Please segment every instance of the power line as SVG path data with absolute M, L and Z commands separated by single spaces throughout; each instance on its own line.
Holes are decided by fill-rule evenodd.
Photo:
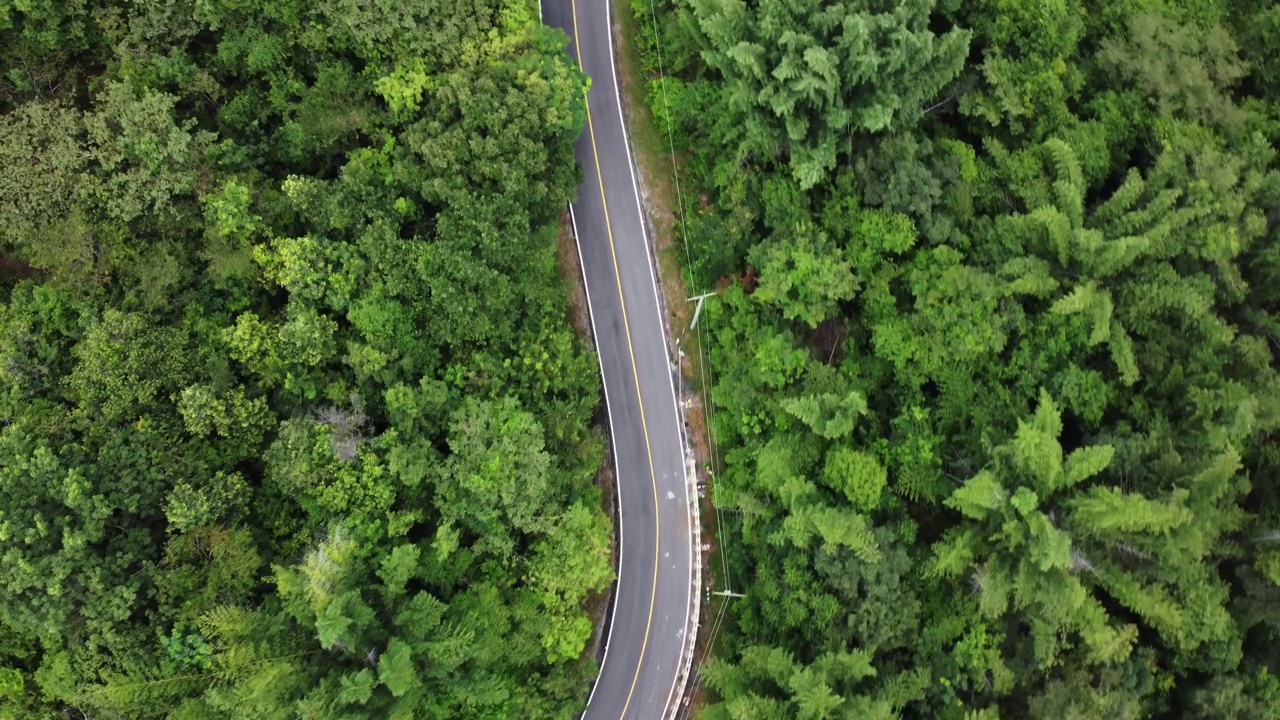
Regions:
M 705 349 L 705 336 L 698 322 L 705 300 L 717 293 L 713 291 L 698 294 L 688 300 L 698 302 L 688 329 L 695 333 L 698 349 L 698 362 L 706 439 L 711 465 L 708 469 L 708 480 L 712 493 L 712 503 L 716 519 L 716 533 L 725 589 L 710 594 L 722 598 L 716 617 L 710 627 L 702 657 L 694 668 L 686 701 L 701 683 L 700 668 L 707 663 L 723 625 L 730 601 L 746 597 L 741 592 L 734 592 L 724 538 L 724 520 L 718 500 L 718 485 L 714 474 L 719 466 L 718 454 L 713 432 L 714 410 L 710 393 L 714 383 L 714 374 Z M 656 9 L 653 0 L 649 0 L 651 27 L 666 120 L 666 131 L 673 183 L 676 191 L 679 216 L 679 233 L 686 257 L 685 272 L 687 287 L 695 290 L 691 247 L 689 243 L 687 214 L 679 173 L 679 166 L 674 144 L 673 115 L 669 99 Z M 684 717 L 691 711 L 691 705 L 686 703 Z
M 651 27 L 666 120 L 666 131 L 673 183 L 676 191 L 679 217 L 679 235 L 686 255 L 685 272 L 687 285 L 693 289 L 694 283 L 692 255 L 688 237 L 687 215 L 674 144 L 673 116 L 668 94 L 658 21 L 653 0 L 649 0 Z M 701 328 L 697 327 L 697 319 L 702 307 L 702 300 L 714 293 L 704 293 L 700 298 L 690 330 L 694 330 L 697 336 L 699 370 L 708 453 L 711 457 L 711 469 L 709 481 L 713 492 L 713 506 L 716 512 L 717 524 L 716 532 L 722 564 L 722 570 L 726 583 L 731 586 L 730 573 L 725 554 L 719 505 L 715 500 L 715 468 L 719 467 L 718 454 L 712 430 L 714 415 L 710 393 L 714 383 L 714 376 L 704 348 L 705 338 Z

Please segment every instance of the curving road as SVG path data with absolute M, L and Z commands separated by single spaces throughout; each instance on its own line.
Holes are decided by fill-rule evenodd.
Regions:
M 570 39 L 569 51 L 592 81 L 587 100 L 589 125 L 576 144 L 576 155 L 585 172 L 585 181 L 571 209 L 604 384 L 616 465 L 620 544 L 618 576 L 600 676 L 593 687 L 584 718 L 588 720 L 660 720 L 680 694 L 686 659 L 686 623 L 696 612 L 692 528 L 697 505 L 690 502 L 684 462 L 682 422 L 675 394 L 655 276 L 614 70 L 609 0 L 542 0 L 543 22 L 566 31 Z

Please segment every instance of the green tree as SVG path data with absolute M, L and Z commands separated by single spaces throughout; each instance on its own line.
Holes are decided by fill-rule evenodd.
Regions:
M 580 503 L 572 506 L 549 527 L 545 538 L 534 545 L 534 556 L 529 563 L 529 578 L 532 589 L 549 615 L 542 641 L 549 663 L 575 658 L 583 652 L 593 630 L 590 618 L 580 609 L 588 594 L 605 591 L 614 575 L 608 563 L 610 540 L 608 523 L 601 514 Z
M 823 480 L 828 487 L 843 493 L 854 508 L 863 511 L 873 511 L 879 506 L 882 494 L 887 484 L 887 471 L 874 455 L 842 447 L 838 447 L 828 451 L 823 469 Z
M 692 3 L 692 10 L 708 42 L 703 58 L 725 79 L 724 104 L 731 117 L 728 127 L 738 128 L 723 143 L 734 148 L 739 163 L 752 155 L 766 161 L 786 160 L 801 189 L 809 189 L 825 178 L 853 135 L 909 127 L 917 122 L 928 101 L 957 76 L 968 48 L 969 33 L 958 29 L 936 36 L 927 23 L 934 4 L 929 0 L 892 4 L 874 2 L 828 5 L 810 1 L 772 0 L 753 6 L 729 0 L 707 0 Z
M 755 295 L 761 301 L 777 305 L 788 320 L 800 320 L 812 328 L 835 315 L 840 302 L 851 299 L 856 289 L 856 282 L 848 261 L 841 259 L 835 247 L 821 233 L 815 237 L 811 229 L 804 226 L 798 226 L 793 237 L 779 239 L 756 248 L 750 260 L 760 268 L 761 276 Z
M 1228 132 L 1239 133 L 1243 128 L 1246 117 L 1230 96 L 1231 88 L 1247 73 L 1247 65 L 1239 58 L 1239 49 L 1233 37 L 1223 26 L 1217 26 L 1204 30 L 1191 25 L 1184 25 L 1158 12 L 1137 13 L 1130 19 L 1129 36 L 1125 42 L 1109 39 L 1104 42 L 1100 56 L 1103 63 L 1131 80 L 1134 90 L 1148 97 L 1160 117 L 1181 117 L 1214 125 Z
M 69 377 L 69 384 L 85 413 L 99 413 L 108 420 L 132 419 L 152 409 L 156 403 L 166 400 L 165 392 L 181 382 L 187 371 L 182 353 L 185 340 L 177 329 L 158 326 L 143 315 L 109 309 L 87 332 L 83 341 L 76 346 L 77 365 Z
M 508 559 L 521 535 L 544 532 L 551 526 L 551 518 L 544 513 L 549 497 L 556 495 L 559 484 L 552 475 L 550 457 L 543 448 L 542 432 L 535 418 L 510 398 L 494 401 L 469 401 L 453 415 L 449 440 L 452 457 L 435 485 L 436 503 L 446 522 L 457 524 L 473 533 L 476 551 L 492 553 Z
M 895 716 L 895 708 L 886 700 L 855 693 L 860 680 L 877 675 L 867 652 L 833 653 L 822 656 L 807 667 L 801 666 L 783 650 L 776 648 L 752 647 L 745 649 L 738 664 L 718 663 L 705 670 L 709 685 L 719 693 L 722 700 L 707 709 L 708 717 L 730 719 L 795 717 L 807 720 L 833 720 L 837 718 L 865 717 L 887 720 Z
M 533 5 L 485 0 L 464 7 L 335 1 L 98 5 L 0 2 L 0 157 L 9 167 L 0 187 L 0 422 L 0 546 L 0 717 L 100 716 L 152 719 L 339 717 L 573 717 L 594 663 L 579 656 L 592 631 L 583 602 L 608 584 L 610 529 L 591 481 L 602 455 L 595 361 L 565 323 L 567 296 L 555 257 L 556 221 L 578 182 L 572 143 L 585 122 L 584 77 L 564 52 L 566 37 L 538 24 Z
M 1017 135 L 1028 135 L 1032 141 L 1044 139 L 1048 134 L 1074 123 L 1069 104 L 1078 97 L 1085 77 L 1075 57 L 1083 37 L 1089 12 L 1084 3 L 1074 0 L 983 0 L 971 3 L 953 3 L 955 21 L 973 29 L 973 45 L 981 52 L 981 61 L 973 68 L 980 81 L 960 98 L 959 109 L 963 114 L 983 120 L 983 130 L 989 132 L 991 128 L 1005 128 Z

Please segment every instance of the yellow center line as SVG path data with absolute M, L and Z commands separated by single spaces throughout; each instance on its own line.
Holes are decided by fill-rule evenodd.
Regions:
M 636 669 L 619 720 L 625 719 L 634 694 L 647 650 L 647 645 L 652 625 L 656 597 L 658 570 L 658 556 L 660 545 L 660 524 L 658 520 L 658 491 L 646 418 L 637 367 L 622 288 L 622 284 L 605 192 L 587 91 L 584 89 L 584 101 L 586 105 L 589 134 L 605 218 L 606 229 L 622 312 L 623 322 L 635 382 L 644 439 L 648 458 L 654 501 L 655 534 L 653 579 L 646 628 Z M 575 47 L 580 68 L 585 72 L 578 29 L 576 0 L 571 0 Z

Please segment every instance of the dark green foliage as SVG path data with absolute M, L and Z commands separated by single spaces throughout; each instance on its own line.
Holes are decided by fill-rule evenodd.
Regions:
M 568 61 L 563 34 L 539 26 L 533 3 L 488 1 L 407 7 L 402 3 L 12 3 L 0 2 L 0 481 L 0 718 L 571 718 L 581 708 L 595 661 L 581 656 L 593 629 L 583 601 L 609 584 L 610 528 L 592 483 L 603 442 L 590 425 L 599 396 L 595 362 L 571 330 L 554 253 L 555 225 L 577 182 L 571 143 L 584 124 L 583 77 Z
M 724 76 L 722 107 L 729 112 L 727 127 L 735 128 L 736 160 L 740 162 L 753 155 L 764 161 L 789 160 L 792 174 L 803 190 L 815 186 L 835 166 L 837 154 L 855 135 L 912 127 L 937 93 L 958 74 L 968 46 L 968 33 L 959 29 L 938 37 L 928 27 L 929 1 L 828 3 L 805 0 L 768 0 L 749 6 L 740 0 L 699 0 L 690 6 L 708 43 L 702 57 Z
M 695 278 L 723 289 L 703 313 L 716 384 L 710 389 L 721 462 L 714 483 L 734 588 L 747 594 L 733 603 L 706 677 L 713 694 L 706 718 L 1267 718 L 1275 715 L 1280 639 L 1276 438 L 1280 192 L 1277 15 L 1272 2 L 940 0 L 935 4 L 669 1 L 656 3 L 670 92 L 648 94 L 656 116 L 672 124 L 688 196 L 707 198 L 688 209 Z M 832 657 L 862 657 L 868 669 L 854 680 L 830 673 Z M 911 61 L 879 66 L 906 47 Z M 636 2 L 640 23 L 649 23 L 649 5 Z

